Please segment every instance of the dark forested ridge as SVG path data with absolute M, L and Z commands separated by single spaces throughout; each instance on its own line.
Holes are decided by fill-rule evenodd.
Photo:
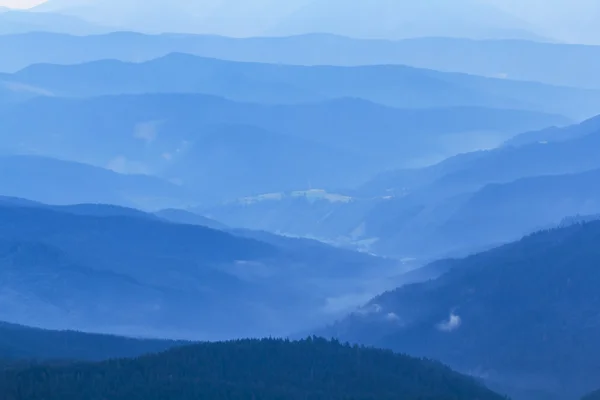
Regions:
M 583 397 L 582 400 L 599 400 L 600 398 L 600 390 L 593 392 Z
M 361 342 L 390 348 L 415 355 L 435 358 L 463 371 L 470 371 L 515 390 L 525 388 L 536 392 L 537 398 L 575 398 L 594 388 L 600 379 L 599 313 L 600 307 L 600 222 L 590 222 L 533 234 L 517 242 L 454 262 L 449 272 L 432 281 L 406 286 L 379 296 L 358 312 L 336 324 L 327 334 L 345 340 Z
M 125 360 L 115 360 L 94 364 L 76 364 L 57 367 L 37 366 L 22 370 L 7 370 L 0 375 L 3 399 L 10 400 L 73 400 L 90 399 L 130 400 L 263 399 L 313 399 L 334 400 L 338 399 L 467 400 L 499 400 L 503 397 L 490 391 L 471 378 L 461 375 L 436 362 L 416 359 L 386 351 L 354 347 L 314 338 L 296 342 L 280 340 L 246 340 L 218 343 L 207 343 L 177 348 L 160 354 Z
M 165 340 L 156 340 L 136 339 L 105 335 L 100 335 L 68 331 L 53 331 L 0 322 L 0 363 L 18 360 L 33 360 L 37 361 L 62 360 L 98 361 L 107 359 L 138 356 L 148 353 L 163 351 L 167 349 L 185 343 Z

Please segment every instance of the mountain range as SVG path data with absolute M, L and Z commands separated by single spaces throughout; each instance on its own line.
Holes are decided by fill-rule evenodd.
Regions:
M 596 221 L 532 234 L 519 241 L 492 250 L 453 261 L 445 274 L 431 281 L 404 286 L 376 297 L 349 317 L 338 322 L 322 334 L 346 340 L 385 347 L 414 355 L 439 359 L 460 370 L 482 378 L 489 385 L 518 399 L 523 398 L 553 399 L 576 398 L 597 387 L 600 371 L 598 363 L 598 296 L 595 289 L 600 278 L 597 267 L 599 254 L 597 243 L 600 236 L 600 223 Z
M 595 115 L 600 99 L 600 91 L 547 85 L 454 73 L 446 73 L 403 66 L 386 65 L 350 67 L 316 66 L 298 66 L 235 62 L 204 58 L 183 54 L 170 55 L 142 63 L 126 63 L 110 60 L 67 66 L 42 64 L 30 66 L 16 73 L 0 75 L 0 80 L 6 83 L 25 85 L 59 96 L 92 96 L 116 94 L 165 93 L 201 93 L 223 96 L 233 100 L 281 104 L 300 103 L 346 97 L 356 97 L 394 107 L 417 108 L 467 106 L 530 110 L 564 115 L 570 118 L 581 119 Z
M 81 36 L 37 32 L 33 33 L 0 36 L 0 50 L 5 56 L 0 61 L 0 72 L 14 72 L 37 63 L 64 64 L 73 64 L 110 59 L 131 62 L 144 62 L 176 52 L 240 62 L 256 62 L 276 64 L 349 66 L 398 64 L 449 72 L 458 72 L 514 80 L 535 81 L 553 85 L 600 89 L 600 81 L 595 72 L 600 66 L 600 47 L 515 40 L 475 40 L 455 38 L 423 38 L 400 40 L 362 40 L 327 34 L 310 34 L 286 37 L 268 37 L 234 38 L 210 35 L 171 34 L 151 35 L 129 32 L 115 32 L 103 35 Z
M 358 246 L 380 254 L 425 258 L 472 251 L 518 239 L 521 235 L 558 224 L 563 218 L 575 215 L 591 215 L 599 213 L 599 199 L 595 183 L 600 165 L 595 153 L 600 135 L 596 128 L 598 117 L 579 124 L 558 130 L 550 130 L 549 140 L 515 146 L 509 145 L 495 149 L 457 155 L 437 164 L 423 168 L 398 170 L 382 174 L 356 189 L 315 193 L 311 196 L 293 195 L 254 197 L 198 210 L 228 224 L 320 238 L 334 243 Z
M 52 206 L 16 199 L 5 199 L 0 204 L 0 295 L 2 299 L 1 320 L 55 329 L 72 329 L 150 337 L 211 338 L 276 334 L 280 335 L 314 326 L 356 304 L 364 294 L 389 286 L 384 277 L 399 271 L 396 262 L 298 239 L 278 239 L 273 235 L 247 232 L 231 233 L 196 225 L 169 222 L 158 216 L 129 209 L 102 205 Z
M 10 154 L 37 154 L 94 165 L 121 173 L 154 175 L 181 186 L 193 195 L 196 202 L 212 203 L 251 195 L 318 188 L 339 188 L 357 185 L 383 170 L 432 162 L 458 152 L 493 146 L 521 131 L 565 124 L 568 120 L 554 115 L 527 111 L 468 107 L 456 107 L 429 109 L 398 109 L 359 99 L 342 99 L 300 104 L 275 105 L 237 102 L 218 97 L 196 94 L 141 94 L 106 96 L 82 99 L 45 97 L 6 107 L 0 113 L 0 146 Z M 170 196 L 181 198 L 176 189 Z M 96 146 L 87 146 L 90 140 L 97 142 Z M 183 205 L 163 204 L 160 208 Z M 109 201 L 118 204 L 124 201 Z

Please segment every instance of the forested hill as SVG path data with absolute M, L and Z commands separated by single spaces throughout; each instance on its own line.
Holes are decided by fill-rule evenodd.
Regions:
M 280 340 L 247 340 L 217 343 L 207 343 L 173 349 L 163 353 L 126 360 L 115 360 L 94 364 L 78 364 L 56 367 L 35 366 L 24 370 L 7 370 L 0 374 L 0 386 L 5 400 L 78 400 L 82 399 L 139 400 L 258 399 L 262 400 L 279 399 L 294 400 L 298 399 L 331 400 L 342 399 L 463 400 L 499 400 L 503 397 L 490 391 L 472 379 L 459 374 L 436 362 L 416 359 L 386 351 L 350 346 L 315 338 L 296 342 Z
M 582 398 L 582 400 L 600 400 L 600 390 L 599 390 L 589 394 Z
M 497 384 L 514 397 L 531 390 L 523 399 L 575 399 L 598 387 L 600 380 L 600 341 L 600 293 L 600 222 L 596 221 L 539 232 L 528 236 L 517 242 L 451 262 L 450 270 L 437 279 L 403 287 L 380 295 L 349 317 L 337 323 L 323 335 L 341 340 L 368 344 L 439 360 L 461 371 L 475 371 L 492 385 Z
M 53 331 L 33 328 L 0 322 L 0 362 L 11 362 L 17 360 L 33 360 L 37 361 L 56 360 L 82 360 L 97 361 L 114 358 L 133 357 L 152 352 L 159 352 L 184 343 L 165 340 L 151 340 L 133 339 L 114 336 L 83 333 L 71 331 Z

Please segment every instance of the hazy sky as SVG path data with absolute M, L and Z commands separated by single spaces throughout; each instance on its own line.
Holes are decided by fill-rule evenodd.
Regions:
M 28 8 L 34 6 L 43 2 L 43 0 L 0 0 L 0 6 L 4 6 L 14 8 Z
M 136 29 L 137 25 L 125 23 L 132 18 L 118 16 L 132 14 L 134 22 L 140 22 L 138 9 L 142 7 L 148 10 L 159 9 L 159 22 L 163 20 L 165 25 L 185 27 L 185 23 L 175 23 L 177 17 L 186 16 L 192 26 L 197 26 L 197 15 L 191 19 L 192 11 L 200 9 L 215 11 L 217 15 L 212 22 L 214 26 L 209 26 L 209 22 L 203 21 L 205 25 L 213 30 L 231 23 L 236 26 L 256 24 L 269 24 L 269 19 L 276 20 L 281 16 L 291 12 L 297 6 L 313 2 L 326 12 L 329 5 L 345 10 L 352 8 L 339 5 L 356 3 L 401 4 L 417 5 L 440 10 L 439 3 L 446 7 L 444 11 L 437 14 L 442 18 L 449 9 L 447 5 L 456 5 L 456 13 L 473 16 L 483 24 L 491 25 L 487 20 L 479 18 L 475 5 L 492 5 L 524 23 L 527 30 L 541 37 L 571 42 L 600 44 L 600 29 L 597 22 L 600 17 L 600 0 L 376 0 L 206 0 L 54 0 L 55 5 L 74 4 L 90 2 L 105 6 L 110 12 L 99 9 L 88 19 L 101 25 L 116 26 L 122 25 Z M 44 2 L 44 0 L 0 0 L 0 6 L 19 8 L 27 8 Z M 334 27 L 343 20 L 337 11 L 321 21 L 329 27 Z M 316 12 L 306 18 L 310 23 L 319 22 L 321 16 Z M 262 30 L 258 33 L 277 34 L 282 32 L 264 32 Z M 420 27 L 424 21 L 418 21 L 414 24 Z M 294 21 L 283 21 L 293 25 Z M 217 33 L 229 34 L 218 30 Z M 411 25 L 404 20 L 404 25 Z M 151 14 L 144 17 L 151 18 Z M 251 27 L 245 30 L 252 31 Z

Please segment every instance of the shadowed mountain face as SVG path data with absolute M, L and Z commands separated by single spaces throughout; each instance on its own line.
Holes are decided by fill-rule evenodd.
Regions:
M 600 282 L 599 257 L 600 223 L 594 222 L 530 235 L 518 242 L 460 260 L 455 261 L 450 271 L 433 281 L 403 287 L 377 297 L 349 317 L 338 322 L 324 333 L 343 339 L 388 347 L 411 354 L 439 359 L 459 369 L 482 377 L 493 387 L 500 387 L 519 398 L 575 398 L 596 387 L 600 374 L 597 361 L 600 348 L 597 342 L 599 297 L 595 288 Z
M 52 207 L 7 198 L 0 206 L 0 295 L 3 305 L 0 314 L 2 320 L 51 328 L 84 330 L 145 336 L 179 337 L 212 339 L 242 335 L 283 334 L 320 323 L 339 312 L 329 310 L 328 302 L 364 290 L 369 291 L 370 279 L 384 274 L 394 264 L 378 258 L 295 239 L 278 240 L 264 235 L 255 240 L 250 233 L 239 236 L 199 226 L 166 222 L 153 215 L 126 209 L 99 205 Z M 345 309 L 355 304 L 350 301 Z
M 595 400 L 599 398 L 600 398 L 600 391 L 595 391 L 583 397 L 582 400 Z

